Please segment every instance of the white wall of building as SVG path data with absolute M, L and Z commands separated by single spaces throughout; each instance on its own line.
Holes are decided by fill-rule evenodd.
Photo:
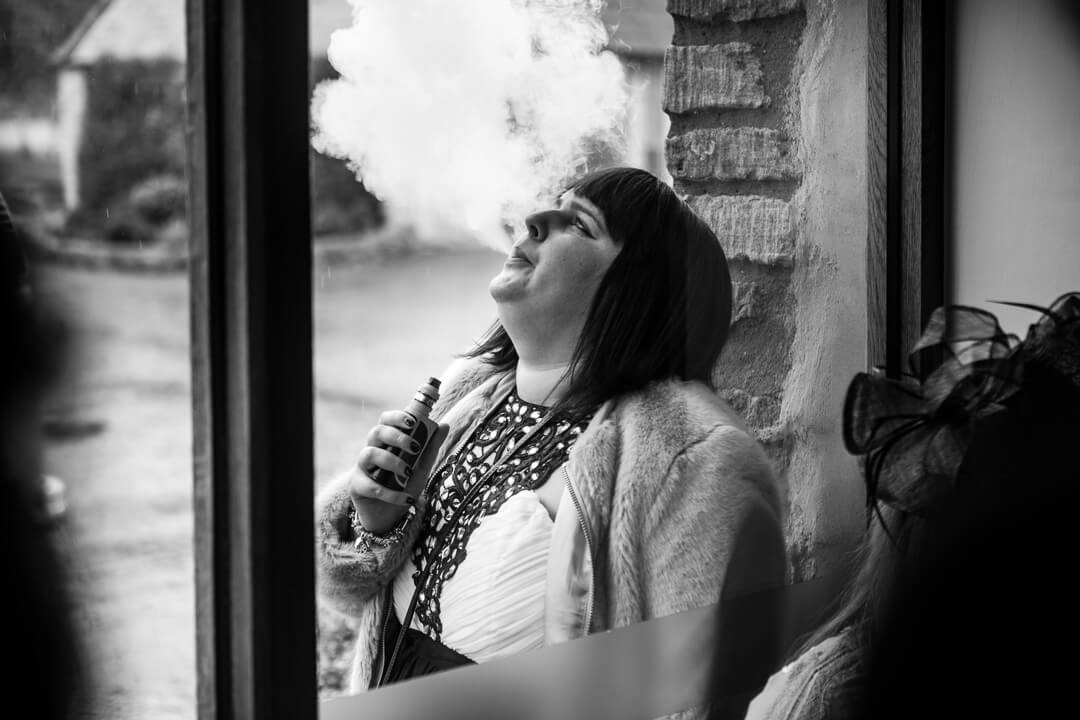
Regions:
M 1007 331 L 1023 334 L 1037 316 L 1028 311 L 991 304 L 988 300 L 1005 300 L 1047 305 L 1062 292 L 1080 289 L 1080 12 L 1067 6 L 1072 0 L 960 0 L 957 4 L 956 93 L 954 176 L 955 247 L 951 265 L 951 301 L 981 306 L 998 315 Z

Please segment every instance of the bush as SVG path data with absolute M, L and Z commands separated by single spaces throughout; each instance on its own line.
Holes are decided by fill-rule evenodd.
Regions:
M 67 232 L 100 236 L 103 231 L 110 240 L 123 243 L 152 242 L 159 228 L 172 220 L 186 218 L 187 187 L 186 182 L 185 91 L 182 67 L 174 62 L 124 62 L 103 62 L 89 70 L 87 115 L 79 163 L 82 193 L 80 208 L 68 218 Z M 384 223 L 383 205 L 356 178 L 343 161 L 310 151 L 313 230 L 315 234 L 358 233 L 378 228 Z M 336 74 L 325 59 L 312 61 L 311 75 L 313 84 Z
M 162 175 L 150 178 L 139 183 L 131 190 L 128 200 L 134 213 L 152 225 L 159 226 L 178 218 L 186 218 L 187 208 L 188 187 L 185 179 L 172 175 Z
M 344 161 L 321 154 L 312 149 L 309 154 L 311 172 L 313 233 L 317 235 L 362 232 L 375 229 L 384 225 L 383 204 L 363 186 Z M 324 57 L 312 60 L 311 71 L 311 87 L 324 80 L 335 78 L 338 74 Z
M 183 179 L 170 175 L 161 175 L 139 183 L 124 197 L 108 208 L 101 223 L 101 215 L 97 216 L 106 240 L 113 243 L 128 245 L 154 245 L 164 243 L 176 244 L 187 237 L 187 185 Z M 80 216 L 83 227 L 92 226 L 92 222 L 85 213 Z
M 313 231 L 316 235 L 367 231 L 380 227 L 384 220 L 383 208 L 379 200 L 371 194 L 347 167 L 344 161 L 326 156 L 311 150 L 310 157 L 312 173 L 312 209 Z
M 348 687 L 355 641 L 356 632 L 350 621 L 320 604 L 317 608 L 316 644 L 317 649 L 318 683 L 320 698 L 328 698 L 344 693 Z
M 155 227 L 134 211 L 130 204 L 126 204 L 111 209 L 108 218 L 105 222 L 104 227 L 105 238 L 111 243 L 126 245 L 149 245 L 155 242 Z
M 185 110 L 185 86 L 182 66 L 174 61 L 157 62 L 102 62 L 92 68 L 88 76 L 88 104 L 79 162 L 82 189 L 81 208 L 88 216 L 103 217 L 107 208 L 111 216 L 127 200 L 133 187 L 151 178 L 165 176 L 184 177 L 186 165 Z

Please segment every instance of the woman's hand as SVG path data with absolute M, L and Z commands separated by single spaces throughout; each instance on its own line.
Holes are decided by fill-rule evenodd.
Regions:
M 447 436 L 449 427 L 441 423 L 414 467 L 410 470 L 407 463 L 387 448 L 397 448 L 406 453 L 414 452 L 414 441 L 410 436 L 412 417 L 403 411 L 386 411 L 380 416 L 379 423 L 368 433 L 366 446 L 360 452 L 349 483 L 349 492 L 361 524 L 369 531 L 380 534 L 390 531 L 400 520 L 410 505 L 415 503 L 427 480 L 439 448 Z M 404 490 L 393 490 L 374 481 L 373 476 L 381 469 L 409 478 Z

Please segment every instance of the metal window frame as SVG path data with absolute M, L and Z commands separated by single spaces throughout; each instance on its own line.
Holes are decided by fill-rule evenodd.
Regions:
M 308 161 L 308 9 L 306 0 L 278 0 L 271 9 L 256 0 L 187 0 L 189 170 L 191 227 L 190 277 L 193 386 L 196 596 L 199 717 L 203 720 L 263 718 L 317 718 L 314 575 L 312 528 L 314 490 L 310 196 Z

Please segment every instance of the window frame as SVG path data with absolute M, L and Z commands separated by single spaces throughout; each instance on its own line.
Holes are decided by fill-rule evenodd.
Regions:
M 187 54 L 189 169 L 191 232 L 190 261 L 194 470 L 197 702 L 200 720 L 275 717 L 303 720 L 317 718 L 314 575 L 312 528 L 314 488 L 310 194 L 308 162 L 308 5 L 306 0 L 278 0 L 272 13 L 256 0 L 187 0 Z
M 187 0 L 187 72 L 191 249 L 190 253 L 198 698 L 200 720 L 279 717 L 300 720 L 319 717 L 315 645 L 315 574 L 312 538 L 314 484 L 310 188 L 308 162 L 308 1 L 280 0 L 271 14 L 256 0 Z M 924 69 L 950 66 L 951 6 L 908 0 L 870 0 L 868 69 L 870 222 L 868 236 L 868 360 L 895 375 L 931 310 L 945 299 L 950 81 L 947 72 L 935 78 Z
M 920 0 L 872 0 L 868 5 L 868 169 L 869 219 L 867 253 L 868 318 L 867 366 L 883 368 L 890 378 L 909 372 L 906 357 L 918 340 L 933 310 L 946 303 L 948 270 L 950 260 L 953 106 L 954 3 L 950 0 L 924 3 Z

